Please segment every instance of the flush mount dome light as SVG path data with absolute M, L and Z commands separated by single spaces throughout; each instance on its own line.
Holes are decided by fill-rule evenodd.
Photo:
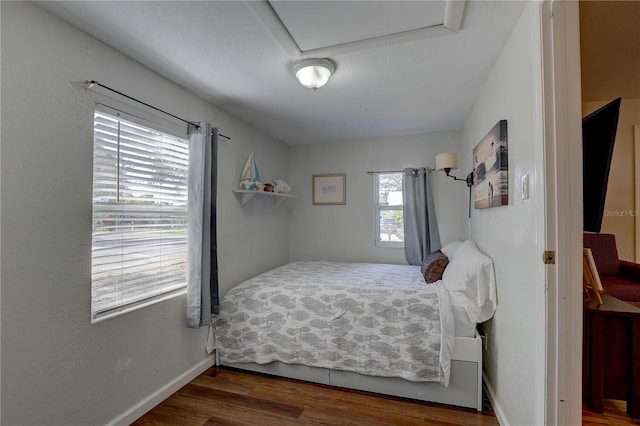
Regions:
M 304 86 L 315 91 L 316 89 L 325 85 L 329 79 L 331 75 L 335 70 L 335 65 L 329 59 L 307 59 L 294 63 L 293 68 L 294 74 L 300 83 Z

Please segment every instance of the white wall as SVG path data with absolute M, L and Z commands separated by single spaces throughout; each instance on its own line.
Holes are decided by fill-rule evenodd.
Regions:
M 463 136 L 461 164 L 471 165 L 471 153 L 473 148 L 500 119 L 508 120 L 509 205 L 472 211 L 472 219 L 466 222 L 469 228 L 468 236 L 477 243 L 479 249 L 494 259 L 498 297 L 498 307 L 494 318 L 483 325 L 488 335 L 488 351 L 484 353 L 485 372 L 497 398 L 497 407 L 507 424 L 520 425 L 535 424 L 543 413 L 537 412 L 536 379 L 545 372 L 536 370 L 536 356 L 541 348 L 536 347 L 536 325 L 540 308 L 535 301 L 545 285 L 540 280 L 541 256 L 536 247 L 537 234 L 544 232 L 544 225 L 538 221 L 538 210 L 544 203 L 542 176 L 536 176 L 536 170 L 541 162 L 543 145 L 539 106 L 540 98 L 540 53 L 535 46 L 540 37 L 538 5 L 531 1 L 526 7 L 505 47 L 484 84 L 463 127 Z M 529 174 L 532 191 L 528 200 L 521 200 L 521 176 Z
M 386 248 L 374 246 L 374 230 L 375 226 L 373 176 L 366 171 L 397 171 L 406 167 L 435 166 L 435 155 L 443 152 L 458 151 L 460 135 L 455 131 L 436 133 L 420 134 L 333 143 L 292 146 L 290 152 L 290 176 L 297 198 L 291 203 L 290 224 L 290 260 L 319 260 L 406 263 L 403 248 Z M 456 182 L 440 173 L 434 173 L 432 186 L 442 242 L 462 237 L 457 213 L 467 210 L 466 202 L 462 204 L 460 194 L 467 190 L 463 182 Z M 346 205 L 312 205 L 312 174 L 346 173 Z
M 187 119 L 210 121 L 234 140 L 220 140 L 218 214 L 220 279 L 223 292 L 243 279 L 288 261 L 287 211 L 257 200 L 244 207 L 232 192 L 248 154 L 253 151 L 265 177 L 288 178 L 288 148 L 73 28 L 28 2 L 1 2 L 2 161 L 1 166 L 2 216 L 2 298 L 1 302 L 2 388 L 2 424 L 106 424 L 192 368 L 204 368 L 211 363 L 204 349 L 206 331 L 185 328 L 185 300 L 182 296 L 90 326 L 92 148 L 93 144 L 92 115 L 96 99 L 107 99 L 96 92 L 85 93 L 81 82 L 92 78 Z

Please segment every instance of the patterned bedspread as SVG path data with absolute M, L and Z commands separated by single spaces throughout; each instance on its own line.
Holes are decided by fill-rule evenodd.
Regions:
M 233 288 L 224 298 L 213 326 L 219 360 L 226 364 L 253 362 L 263 364 L 274 361 L 351 371 L 374 376 L 400 377 L 412 381 L 436 381 L 448 386 L 451 353 L 453 345 L 453 319 L 448 293 L 439 283 L 426 285 L 418 266 L 301 261 L 288 264 L 255 277 Z

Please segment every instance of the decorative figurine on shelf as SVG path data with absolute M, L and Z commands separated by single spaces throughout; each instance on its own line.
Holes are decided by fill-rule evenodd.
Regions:
M 274 191 L 277 193 L 287 194 L 290 192 L 291 188 L 289 184 L 281 180 L 275 180 L 273 181 L 274 185 Z
M 265 183 L 264 186 L 264 191 L 267 192 L 274 192 L 274 186 L 270 183 Z
M 253 153 L 251 153 L 248 158 L 243 169 L 240 179 L 240 189 L 245 190 L 262 190 L 262 184 L 260 180 L 260 175 L 258 170 L 257 165 L 253 157 Z

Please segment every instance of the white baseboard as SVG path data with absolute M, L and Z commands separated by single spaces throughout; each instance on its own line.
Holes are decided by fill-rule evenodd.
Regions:
M 139 402 L 131 407 L 123 413 L 106 424 L 108 425 L 129 425 L 163 401 L 182 387 L 187 384 L 208 369 L 214 365 L 215 359 L 213 355 L 208 357 L 167 384 Z
M 492 387 L 484 371 L 482 372 L 483 380 L 485 388 L 487 392 L 487 396 L 492 406 L 494 412 L 496 416 L 498 423 L 502 426 L 508 426 L 508 423 L 504 413 L 497 399 L 495 392 Z

